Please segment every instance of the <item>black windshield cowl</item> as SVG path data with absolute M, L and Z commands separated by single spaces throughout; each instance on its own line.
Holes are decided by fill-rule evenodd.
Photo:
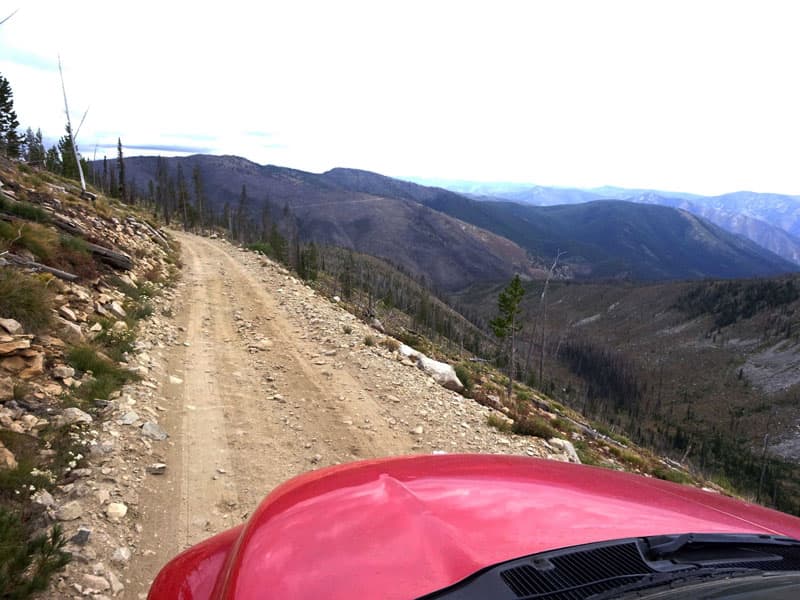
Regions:
M 444 590 L 425 596 L 426 600 L 581 600 L 592 598 L 611 598 L 628 593 L 632 590 L 643 590 L 668 585 L 674 582 L 690 582 L 727 579 L 762 573 L 800 572 L 800 541 L 778 536 L 746 534 L 681 534 L 617 540 L 550 551 L 515 559 L 487 568 Z

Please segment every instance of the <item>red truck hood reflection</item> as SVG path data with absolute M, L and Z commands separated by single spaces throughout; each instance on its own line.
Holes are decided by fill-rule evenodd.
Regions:
M 262 598 L 357 598 L 373 599 L 413 598 L 448 586 L 486 566 L 523 555 L 581 544 L 630 537 L 689 532 L 772 533 L 800 539 L 800 519 L 701 490 L 628 474 L 549 461 L 506 456 L 470 455 L 441 455 L 368 461 L 312 472 L 283 484 L 265 499 L 235 540 L 233 532 L 206 546 L 205 561 L 178 558 L 164 569 L 151 590 L 151 599 L 176 591 L 176 579 L 183 578 L 180 598 L 208 598 L 208 590 L 186 584 L 188 579 L 209 581 L 212 574 L 217 581 L 211 598 L 238 600 Z

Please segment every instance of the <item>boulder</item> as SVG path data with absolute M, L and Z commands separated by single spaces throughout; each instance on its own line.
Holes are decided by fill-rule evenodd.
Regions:
M 398 351 L 400 355 L 415 361 L 418 368 L 419 368 L 432 377 L 436 383 L 452 391 L 461 392 L 464 388 L 463 384 L 458 378 L 453 367 L 449 364 L 434 360 L 402 343 Z
M 576 464 L 581 464 L 581 461 L 572 443 L 566 440 L 559 438 L 552 438 L 547 441 L 550 445 L 560 450 L 562 454 L 566 457 L 567 461 Z

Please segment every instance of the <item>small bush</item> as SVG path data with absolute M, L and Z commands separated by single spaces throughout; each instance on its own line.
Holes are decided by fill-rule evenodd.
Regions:
M 551 425 L 556 429 L 562 432 L 571 432 L 576 431 L 575 425 L 570 421 L 562 417 L 558 417 L 551 419 Z
M 47 264 L 57 255 L 58 247 L 58 236 L 55 231 L 36 223 L 29 223 L 19 224 L 0 221 L 0 240 L 4 241 L 7 248 L 11 250 L 22 248 L 29 250 L 41 262 Z
M 692 479 L 688 475 L 681 471 L 664 467 L 655 468 L 652 473 L 656 478 L 681 484 L 688 484 L 692 482 Z
M 36 593 L 47 589 L 50 579 L 70 561 L 71 555 L 63 550 L 66 543 L 59 525 L 54 526 L 48 535 L 44 534 L 33 536 L 26 526 L 21 521 L 19 517 L 0 507 L 0 597 L 18 600 L 30 598 Z
M 587 465 L 593 465 L 598 466 L 602 464 L 595 450 L 584 441 L 583 440 L 577 440 L 574 444 L 575 449 L 582 464 Z
M 41 278 L 29 275 L 10 268 L 0 268 L 0 316 L 17 320 L 23 325 L 26 332 L 38 332 L 50 325 L 52 317 L 53 295 Z
M 557 436 L 557 433 L 544 418 L 532 414 L 528 414 L 515 419 L 513 427 L 513 432 L 520 435 L 532 436 L 547 439 Z
M 473 379 L 470 371 L 462 364 L 456 364 L 454 368 L 456 375 L 463 385 L 465 395 L 469 395 L 472 391 L 473 387 Z
M 499 414 L 494 412 L 493 412 L 488 415 L 486 420 L 488 425 L 498 430 L 506 433 L 510 433 L 513 429 L 513 423 Z
M 374 336 L 367 334 L 364 338 L 364 344 L 369 347 L 371 347 L 375 345 L 376 344 L 376 340 Z
M 249 250 L 269 257 L 272 257 L 274 253 L 272 248 L 269 243 L 263 242 L 259 242 L 255 243 L 249 244 L 245 247 Z
M 348 325 L 343 325 L 342 327 L 343 333 L 347 335 L 351 334 L 353 330 L 352 326 Z
M 401 344 L 393 338 L 389 338 L 387 337 L 379 343 L 391 352 L 395 352 L 399 350 Z
M 17 216 L 23 219 L 40 223 L 46 223 L 50 221 L 50 217 L 48 213 L 39 207 L 27 202 L 12 202 L 0 194 L 0 211 Z
M 96 398 L 108 398 L 110 394 L 118 389 L 128 381 L 135 379 L 134 374 L 121 368 L 98 354 L 97 350 L 87 345 L 80 345 L 72 348 L 66 353 L 67 362 L 77 370 L 83 372 L 92 372 L 92 377 L 78 388 L 76 394 L 79 399 L 90 401 Z

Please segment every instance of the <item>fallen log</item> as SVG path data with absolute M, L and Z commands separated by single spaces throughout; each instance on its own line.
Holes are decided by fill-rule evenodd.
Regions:
M 86 247 L 94 254 L 100 257 L 100 260 L 114 267 L 125 270 L 131 270 L 133 267 L 133 261 L 131 257 L 126 254 L 109 249 L 92 243 L 86 242 Z
M 70 273 L 29 260 L 21 256 L 7 252 L 2 255 L 2 257 L 14 264 L 28 268 L 49 273 L 61 279 L 72 282 L 78 279 L 78 275 Z
M 147 230 L 151 233 L 151 237 L 160 245 L 168 250 L 170 249 L 169 243 L 164 235 L 152 226 L 146 221 L 142 221 L 142 223 Z
M 60 215 L 54 214 L 52 217 L 53 224 L 60 229 L 75 236 L 83 238 L 89 237 L 89 234 L 81 227 L 72 221 Z

